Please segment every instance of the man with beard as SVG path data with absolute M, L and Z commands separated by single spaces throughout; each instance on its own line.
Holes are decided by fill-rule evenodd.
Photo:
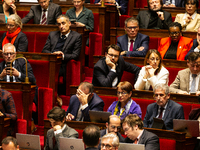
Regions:
M 168 29 L 168 25 L 172 22 L 172 18 L 170 13 L 163 10 L 162 11 L 163 1 L 161 0 L 147 0 L 148 2 L 148 6 L 149 10 L 142 11 L 141 10 L 137 16 L 137 18 L 139 22 L 139 26 L 140 28 L 149 29 Z

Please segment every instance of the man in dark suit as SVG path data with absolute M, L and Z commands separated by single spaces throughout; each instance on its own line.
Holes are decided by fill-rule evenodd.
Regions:
M 47 150 L 58 150 L 59 148 L 59 139 L 60 137 L 73 138 L 78 138 L 78 136 L 79 136 L 77 131 L 70 127 L 65 123 L 65 119 L 66 115 L 65 114 L 65 110 L 60 108 L 61 107 L 53 107 L 55 108 L 51 109 L 47 115 L 47 117 L 48 117 L 52 127 L 52 129 L 50 129 L 47 131 L 47 135 L 45 141 L 46 139 L 46 144 L 44 149 Z
M 82 138 L 86 148 L 85 150 L 99 150 L 98 147 L 98 146 L 100 139 L 100 131 L 99 127 L 98 127 L 94 125 L 90 125 L 86 127 L 83 132 L 83 136 Z
M 114 44 L 109 46 L 108 45 L 107 51 L 104 58 L 101 59 L 95 64 L 93 74 L 93 78 L 92 82 L 94 86 L 109 87 L 116 87 L 120 81 L 123 74 L 123 71 L 131 72 L 131 73 L 135 74 L 135 80 L 137 80 L 137 77 L 140 70 L 140 67 L 137 66 L 124 61 L 124 60 L 120 54 L 120 47 Z
M 141 118 L 136 114 L 129 114 L 125 119 L 122 124 L 125 135 L 127 135 L 127 138 L 125 140 L 126 143 L 143 144 L 145 145 L 145 150 L 160 150 L 159 140 L 158 136 L 144 129 L 143 128 L 143 123 Z
M 38 0 L 39 5 L 35 5 L 31 6 L 31 8 L 28 14 L 22 19 L 22 23 L 25 24 L 29 22 L 32 18 L 34 20 L 33 23 L 36 24 L 52 24 L 52 25 L 56 24 L 56 20 L 58 16 L 62 14 L 62 11 L 60 6 L 56 4 L 52 3 L 49 3 L 50 0 Z
M 170 97 L 169 88 L 168 86 L 161 83 L 158 84 L 154 86 L 154 98 L 156 101 L 157 102 L 148 105 L 146 113 L 144 120 L 144 127 L 146 127 L 151 128 L 153 124 L 153 118 L 155 117 L 163 120 L 166 128 L 168 130 L 173 130 L 173 119 L 184 119 L 184 113 L 182 105 L 179 104 L 169 99 Z
M 89 110 L 102 111 L 103 111 L 104 103 L 102 99 L 95 93 L 93 93 L 93 89 L 94 89 L 92 84 L 88 82 L 82 82 L 79 86 L 77 90 L 77 91 L 76 95 L 73 95 L 70 99 L 70 101 L 68 109 L 66 113 L 66 120 L 70 120 L 85 121 L 90 121 Z
M 165 4 L 162 6 L 167 7 L 184 7 L 184 0 L 173 0 L 175 1 L 171 0 L 163 0 L 163 4 Z
M 149 10 L 141 11 L 139 11 L 139 15 L 138 13 L 137 18 L 139 22 L 139 26 L 140 28 L 149 29 L 168 29 L 168 25 L 172 22 L 172 18 L 170 13 L 163 10 L 162 11 L 163 1 L 161 0 L 147 0 L 148 2 L 148 6 Z
M 121 49 L 121 55 L 129 56 L 134 57 L 145 57 L 147 52 L 149 48 L 149 36 L 139 33 L 138 34 L 139 29 L 139 25 L 138 20 L 133 17 L 132 17 L 125 19 L 125 26 L 124 28 L 127 34 L 124 35 L 117 38 L 117 44 Z
M 195 52 L 200 52 L 200 28 L 199 26 L 197 33 L 197 39 L 194 39 L 193 41 L 193 45 L 190 50 L 185 57 L 185 60 L 187 60 L 190 53 Z
M 101 140 L 101 150 L 107 150 L 111 149 L 114 150 L 118 150 L 119 144 L 119 140 L 117 135 L 113 133 L 108 133 L 102 137 Z
M 10 82 L 13 80 L 13 82 L 23 82 L 25 81 L 26 73 L 26 63 L 24 59 L 20 58 L 15 60 L 12 65 L 12 73 L 13 77 L 10 76 L 10 69 L 8 65 L 10 65 L 9 63 L 16 58 L 16 51 L 15 46 L 10 43 L 8 43 L 3 46 L 3 54 L 4 62 L 3 60 L 0 64 L 0 72 L 1 72 L 0 76 L 0 80 Z M 32 84 L 36 84 L 36 80 L 32 70 L 31 66 L 28 61 L 27 64 L 28 72 L 29 82 L 31 82 Z
M 71 31 L 70 28 L 71 22 L 70 24 L 69 18 L 65 15 L 61 15 L 57 18 L 57 22 L 59 29 L 59 31 L 51 31 L 49 35 L 45 45 L 42 51 L 44 53 L 53 53 L 58 55 L 62 55 L 62 62 L 59 73 L 59 76 L 63 76 L 63 85 L 59 86 L 58 87 L 58 93 L 59 95 L 64 94 L 65 96 L 66 88 L 66 64 L 69 60 L 74 59 L 78 59 L 79 56 L 81 51 L 82 42 L 82 38 L 80 34 L 74 31 Z

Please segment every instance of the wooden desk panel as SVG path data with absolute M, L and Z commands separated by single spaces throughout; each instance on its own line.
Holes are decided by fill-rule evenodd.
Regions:
M 21 91 L 22 93 L 23 110 L 23 119 L 27 120 L 27 133 L 31 133 L 31 127 L 32 111 L 32 105 L 35 94 L 35 87 L 36 87 L 35 85 L 31 85 L 31 83 L 17 82 L 7 82 L 1 81 L 0 84 L 1 88 L 6 90 L 10 92 L 13 91 Z
M 198 99 L 198 97 L 196 96 L 190 95 L 174 94 L 170 94 L 170 99 L 175 101 L 177 102 L 188 103 L 192 103 L 199 104 Z M 139 90 L 141 91 L 137 90 L 133 90 L 132 93 L 133 100 L 135 98 L 151 100 L 154 100 L 153 95 L 153 91 Z M 116 88 L 106 87 L 96 87 L 95 85 L 94 90 L 94 92 L 98 95 L 112 96 L 116 96 L 116 90 L 117 92 Z M 72 95 L 76 94 L 76 89 L 77 91 L 78 86 L 71 85 L 70 88 L 70 95 Z

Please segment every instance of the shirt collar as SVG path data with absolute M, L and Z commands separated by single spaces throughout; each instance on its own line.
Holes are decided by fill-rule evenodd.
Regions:
M 128 42 L 130 42 L 130 40 L 134 40 L 134 43 L 136 38 L 136 37 L 132 39 L 128 37 Z
M 192 16 L 193 21 L 194 20 L 197 14 L 196 12 L 196 10 Z M 184 19 L 186 19 L 186 16 L 189 14 L 186 12 L 183 18 Z
M 71 29 L 66 35 L 65 33 L 65 37 L 66 39 L 69 35 L 71 31 Z M 62 37 L 62 32 L 60 35 L 61 39 Z

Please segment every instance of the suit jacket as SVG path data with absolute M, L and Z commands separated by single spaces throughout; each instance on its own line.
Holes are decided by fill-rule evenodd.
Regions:
M 142 28 L 147 29 L 149 24 L 149 20 L 151 15 L 151 11 L 147 10 L 143 11 L 139 11 L 139 13 L 136 18 L 138 19 L 139 23 L 139 27 Z M 164 14 L 164 21 L 162 21 L 162 20 L 158 18 L 157 26 L 154 28 L 159 29 L 168 29 L 168 26 L 171 22 L 172 24 L 172 18 L 170 13 L 163 10 L 162 10 Z
M 178 7 L 184 7 L 184 0 L 175 0 L 175 6 Z M 167 3 L 165 2 L 169 0 L 163 0 L 163 4 Z
M 168 102 L 167 107 L 164 114 L 163 120 L 167 130 L 173 130 L 173 119 L 184 119 L 184 113 L 182 105 L 179 104 L 169 99 Z M 153 118 L 157 116 L 158 114 L 158 108 L 159 108 L 157 104 L 158 103 L 151 103 L 153 104 L 149 104 L 147 108 L 146 114 L 143 122 L 144 123 L 144 127 L 151 128 L 153 124 Z
M 190 92 L 189 85 L 190 79 L 190 75 L 191 73 L 189 68 L 185 68 L 187 69 L 181 70 L 179 71 L 178 74 L 175 79 L 173 83 L 171 84 L 169 89 L 171 93 L 178 93 L 179 91 L 183 91 Z M 198 84 L 198 91 L 200 91 L 200 81 Z
M 84 24 L 85 24 L 86 29 L 88 29 L 92 32 L 94 29 L 94 18 L 93 14 L 91 10 L 86 8 L 83 6 L 83 10 L 82 11 L 79 15 L 80 16 L 76 17 L 76 9 L 75 7 L 68 10 L 67 10 L 66 14 L 69 18 L 70 19 L 76 19 L 76 22 L 80 22 Z
M 126 15 L 127 13 L 128 8 L 127 10 L 128 4 L 128 0 L 116 0 L 116 1 L 119 5 L 120 7 L 121 5 L 120 11 L 121 15 Z M 101 0 L 95 0 L 94 3 L 97 3 Z
M 190 50 L 185 57 L 185 59 L 186 61 L 190 53 L 194 52 L 195 48 L 198 46 L 197 39 L 194 39 L 193 42 L 193 44 Z
M 70 127 L 66 124 L 66 127 L 65 128 L 61 133 L 57 134 L 54 136 L 54 132 L 53 129 L 49 129 L 47 133 L 46 140 L 46 144 L 44 149 L 47 150 L 58 150 L 59 148 L 59 137 L 75 138 L 79 138 L 77 137 L 79 136 L 77 131 Z M 53 148 L 53 137 L 55 137 L 56 143 L 56 144 Z
M 40 24 L 41 15 L 42 13 L 42 9 L 40 5 L 34 5 L 32 6 L 31 7 L 29 13 L 22 19 L 22 23 L 26 24 L 27 23 L 33 18 L 34 20 L 34 22 L 33 20 L 34 24 Z M 56 20 L 58 16 L 62 14 L 62 11 L 60 6 L 56 4 L 52 3 L 49 3 L 48 11 L 47 20 L 47 24 L 55 24 L 57 23 Z
M 26 64 L 24 59 L 20 58 L 18 59 L 16 59 L 14 64 L 14 68 L 16 68 L 21 74 L 21 78 L 15 77 L 17 83 L 18 82 L 23 82 L 25 81 L 26 73 Z M 32 70 L 32 68 L 29 62 L 27 60 L 27 69 L 28 73 L 29 81 L 30 82 L 33 84 L 36 84 L 36 80 Z M 5 67 L 5 61 L 2 61 L 0 64 L 0 72 L 2 72 Z M 6 77 L 4 77 L 3 81 L 6 81 Z
M 121 51 L 128 51 L 127 53 L 126 56 L 137 57 L 145 57 L 147 52 L 149 48 L 149 36 L 139 33 L 138 33 L 135 40 L 134 44 L 133 51 L 129 51 L 128 50 L 128 35 L 127 34 L 119 37 L 117 39 L 117 44 L 121 49 Z M 140 47 L 143 46 L 144 48 L 144 50 L 140 51 L 135 50 Z
M 93 78 L 92 83 L 94 86 L 111 87 L 112 87 L 112 83 L 113 81 L 116 77 L 118 78 L 118 82 L 117 85 L 119 83 L 123 74 L 123 71 L 131 72 L 131 73 L 135 74 L 135 79 L 136 81 L 140 70 L 140 67 L 136 66 L 136 65 L 125 62 L 122 56 L 120 56 L 118 61 L 117 64 L 118 64 L 116 68 L 116 72 L 111 71 L 105 61 L 105 57 L 100 59 L 95 65 L 94 67 L 93 74 Z
M 192 46 L 193 42 L 194 41 L 190 38 L 185 37 L 181 36 L 181 37 L 178 44 L 177 49 L 177 60 L 184 60 L 187 53 L 188 53 Z M 167 38 L 163 38 L 160 40 L 160 44 L 158 50 L 160 53 L 162 58 L 164 58 L 165 55 L 167 51 L 171 44 L 171 38 L 169 37 L 165 37 Z
M 145 150 L 160 150 L 159 140 L 158 136 L 153 133 L 150 132 L 146 130 L 143 130 L 143 132 L 139 140 L 138 144 L 144 144 L 145 146 Z M 128 137 L 125 139 L 125 143 L 132 143 L 135 141 L 130 140 Z
M 21 30 L 17 36 L 13 45 L 15 46 L 17 52 L 28 52 L 28 40 L 26 34 L 24 34 Z M 3 35 L 0 40 L 0 48 L 2 51 L 2 43 L 6 35 L 6 31 L 4 34 L 3 32 Z
M 102 99 L 95 93 L 94 94 L 92 98 L 88 104 L 88 108 L 87 106 L 84 110 L 82 110 L 83 117 L 83 121 L 90 121 L 89 110 L 99 111 L 103 111 L 104 103 Z M 74 117 L 73 121 L 74 120 L 76 120 L 80 104 L 78 97 L 75 95 L 73 95 L 70 99 L 70 101 L 69 106 L 67 110 L 66 115 L 69 113 L 71 113 Z
M 200 26 L 200 14 L 196 14 L 195 18 L 190 21 L 189 24 L 185 25 L 184 24 L 185 19 L 183 19 L 185 15 L 185 13 L 183 14 L 177 14 L 174 22 L 178 22 L 182 25 L 183 29 L 183 31 L 187 31 L 196 32 L 198 31 L 198 27 Z

